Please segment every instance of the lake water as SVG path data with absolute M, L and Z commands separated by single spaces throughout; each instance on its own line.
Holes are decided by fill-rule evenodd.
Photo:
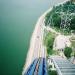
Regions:
M 0 0 L 0 70 L 1 74 L 0 75 L 21 75 L 23 69 L 23 65 L 24 66 L 27 53 L 29 45 L 30 38 L 34 28 L 37 20 L 39 17 L 40 16 L 48 9 L 50 9 L 48 8 L 53 6 L 53 5 L 63 1 L 64 0 Z

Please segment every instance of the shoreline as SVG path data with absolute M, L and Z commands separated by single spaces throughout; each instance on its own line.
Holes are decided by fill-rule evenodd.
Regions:
M 32 62 L 33 54 L 35 46 L 35 43 L 36 39 L 35 39 L 37 36 L 37 31 L 40 25 L 40 21 L 42 24 L 44 20 L 46 15 L 48 14 L 46 13 L 49 13 L 52 9 L 54 7 L 50 7 L 44 14 L 39 17 L 37 22 L 36 23 L 31 37 L 29 47 L 27 54 L 25 65 L 24 64 L 22 75 L 24 75 L 25 72 Z M 66 2 L 66 1 L 70 1 L 68 0 L 63 1 L 62 3 L 58 3 L 57 5 L 54 6 L 57 6 Z M 29 61 L 29 62 L 28 63 L 28 61 Z
M 29 47 L 27 55 L 25 64 L 23 70 L 22 75 L 24 75 L 24 73 L 30 65 L 32 63 L 32 59 L 34 50 L 35 38 L 38 36 L 36 36 L 39 25 L 40 27 L 40 22 L 43 22 L 45 18 L 46 14 L 52 10 L 52 8 L 49 8 L 43 15 L 38 18 L 38 21 L 37 21 L 32 34 L 30 41 Z M 28 61 L 29 61 L 29 62 L 28 63 Z

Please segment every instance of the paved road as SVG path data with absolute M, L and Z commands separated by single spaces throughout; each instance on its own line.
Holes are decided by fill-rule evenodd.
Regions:
M 35 41 L 35 45 L 33 55 L 33 61 L 35 58 L 44 57 L 45 57 L 45 52 L 43 44 L 43 32 L 44 34 L 43 29 L 43 17 L 39 22 L 40 25 L 39 25 L 37 29 Z

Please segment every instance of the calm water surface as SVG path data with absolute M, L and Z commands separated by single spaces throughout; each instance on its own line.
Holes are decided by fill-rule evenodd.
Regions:
M 35 26 L 35 24 L 40 15 L 42 15 L 48 8 L 54 6 L 52 5 L 59 3 L 57 2 L 61 2 L 64 0 L 0 0 L 0 70 L 1 74 L 0 75 L 21 75 L 23 67 L 23 66 L 25 62 L 26 57 L 29 45 L 29 41 L 32 33 Z

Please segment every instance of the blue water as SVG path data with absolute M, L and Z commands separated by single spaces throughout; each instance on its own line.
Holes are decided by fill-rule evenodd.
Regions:
M 39 17 L 40 16 L 50 7 L 54 6 L 53 5 L 58 3 L 59 2 L 64 1 L 62 0 L 0 0 L 0 75 L 20 75 L 22 74 L 23 66 L 24 66 L 27 53 L 29 45 L 30 38 L 32 33 L 35 26 L 35 24 L 37 20 Z

